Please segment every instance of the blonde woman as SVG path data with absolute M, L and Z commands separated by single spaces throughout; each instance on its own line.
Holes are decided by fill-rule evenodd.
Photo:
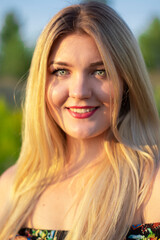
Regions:
M 39 38 L 33 57 L 26 92 L 24 115 L 23 142 L 20 155 L 17 163 L 2 175 L 0 183 L 1 196 L 0 201 L 1 210 L 0 233 L 0 240 L 16 239 L 103 240 L 146 239 L 160 239 L 160 196 L 159 192 L 160 182 L 159 157 L 160 145 L 160 135 L 159 120 L 153 97 L 151 87 L 142 57 L 135 39 L 123 20 L 108 6 L 95 2 L 91 2 L 86 4 L 74 5 L 60 11 L 48 24 Z

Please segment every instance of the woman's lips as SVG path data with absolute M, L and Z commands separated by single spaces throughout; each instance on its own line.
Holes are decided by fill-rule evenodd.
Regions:
M 72 107 L 67 107 L 68 112 L 70 113 L 72 117 L 82 119 L 91 117 L 95 112 L 98 108 L 99 107 L 87 106 L 82 107 L 78 106 L 74 106 Z

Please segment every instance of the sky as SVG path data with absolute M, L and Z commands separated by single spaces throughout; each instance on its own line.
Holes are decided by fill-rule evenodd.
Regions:
M 19 19 L 21 23 L 21 33 L 24 39 L 29 46 L 33 45 L 40 34 L 44 27 L 48 22 L 54 14 L 55 14 L 64 7 L 68 6 L 72 4 L 78 3 L 78 0 L 0 0 L 0 31 L 3 25 L 5 15 L 10 11 L 14 11 Z M 142 33 L 146 30 L 154 17 L 160 17 L 160 0 L 110 0 L 111 4 L 110 4 L 112 8 L 116 10 L 119 14 L 127 23 L 137 38 Z

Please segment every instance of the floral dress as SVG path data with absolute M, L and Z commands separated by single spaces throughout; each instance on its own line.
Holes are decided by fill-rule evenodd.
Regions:
M 42 240 L 64 240 L 67 234 L 67 231 L 61 231 L 49 230 L 45 230 L 26 228 L 22 228 L 19 232 L 15 239 L 18 240 Z M 137 240 L 160 240 L 160 223 L 155 223 L 151 224 L 146 224 L 132 225 L 127 235 L 125 240 L 132 240 L 130 239 Z M 101 239 L 96 239 L 99 240 Z
M 16 240 L 24 240 L 22 239 L 27 240 L 64 240 L 67 234 L 67 231 L 63 231 L 49 230 L 44 230 L 29 228 L 21 228 L 19 232 L 15 239 Z
M 126 240 L 134 239 L 135 240 L 160 240 L 160 223 L 154 223 L 152 224 L 146 224 L 132 225 L 127 235 Z

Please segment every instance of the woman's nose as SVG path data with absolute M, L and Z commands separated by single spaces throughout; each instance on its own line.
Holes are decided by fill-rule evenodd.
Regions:
M 89 77 L 85 75 L 87 74 L 76 74 L 73 78 L 70 84 L 69 91 L 69 96 L 75 98 L 83 99 L 90 98 L 92 93 L 90 82 L 88 78 Z

